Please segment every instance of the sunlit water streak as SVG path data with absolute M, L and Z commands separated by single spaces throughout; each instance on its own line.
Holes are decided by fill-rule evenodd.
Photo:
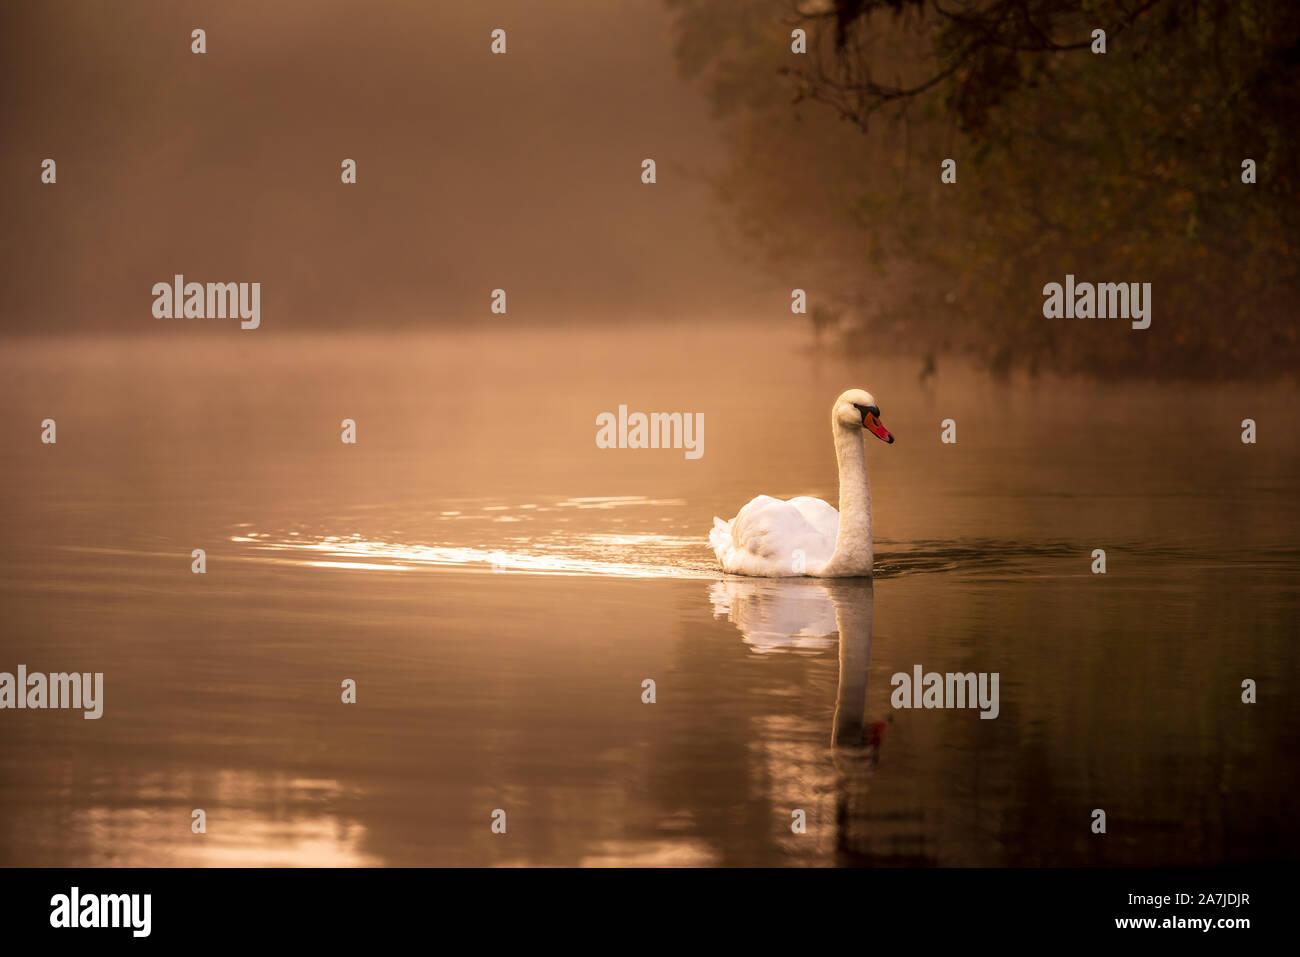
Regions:
M 275 540 L 255 534 L 231 537 L 232 542 L 251 545 L 259 550 L 293 554 L 301 553 L 330 555 L 334 560 L 294 557 L 292 563 L 321 567 L 390 570 L 407 570 L 419 566 L 485 567 L 495 572 L 527 573 L 540 575 L 607 576 L 642 578 L 697 578 L 706 580 L 727 577 L 720 572 L 680 565 L 657 565 L 482 548 L 473 546 L 415 545 L 382 541 L 369 541 L 357 536 L 348 538 L 330 537 L 318 540 Z M 638 539 L 645 546 L 670 544 L 674 540 L 661 536 L 623 536 Z M 585 541 L 580 537 L 572 543 L 580 548 Z M 585 544 L 595 544 L 589 537 Z

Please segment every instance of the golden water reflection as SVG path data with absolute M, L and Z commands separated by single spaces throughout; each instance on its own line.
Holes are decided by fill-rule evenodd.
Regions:
M 226 866 L 375 866 L 384 862 L 363 849 L 368 830 L 360 822 L 321 807 L 357 797 L 356 792 L 337 781 L 296 778 L 241 769 L 229 769 L 189 777 L 194 789 L 178 787 L 159 774 L 142 781 L 133 807 L 97 804 L 69 813 L 64 838 L 69 845 L 79 846 L 78 863 L 93 867 Z M 181 806 L 191 804 L 206 811 L 205 833 L 193 833 L 193 812 Z

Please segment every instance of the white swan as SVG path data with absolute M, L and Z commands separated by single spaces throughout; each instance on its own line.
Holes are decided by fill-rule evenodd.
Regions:
M 839 472 L 839 511 L 822 500 L 804 496 L 784 501 L 763 494 L 753 499 L 729 522 L 716 518 L 708 539 L 724 571 L 735 574 L 765 577 L 811 576 L 816 577 L 871 576 L 873 557 L 870 497 L 864 450 L 864 429 L 888 443 L 895 441 L 879 420 L 880 411 L 873 395 L 861 390 L 849 390 L 840 395 L 832 408 L 832 425 Z

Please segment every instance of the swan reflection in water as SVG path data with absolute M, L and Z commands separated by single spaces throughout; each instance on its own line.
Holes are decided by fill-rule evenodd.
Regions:
M 882 722 L 866 724 L 865 713 L 873 618 L 873 584 L 870 578 L 829 580 L 756 578 L 719 580 L 710 587 L 710 599 L 716 617 L 727 617 L 740 631 L 745 642 L 757 653 L 789 652 L 815 654 L 836 645 L 835 634 L 839 636 L 839 676 L 831 745 L 838 753 L 867 748 L 877 753 L 883 737 Z
M 716 581 L 709 590 L 715 617 L 726 617 L 736 626 L 751 649 L 760 655 L 784 652 L 811 656 L 827 650 L 838 640 L 838 682 L 830 738 L 830 755 L 834 770 L 835 844 L 838 852 L 855 857 L 871 853 L 872 837 L 866 796 L 879 761 L 886 730 L 892 720 L 868 721 L 866 711 L 873 619 L 873 586 L 871 578 L 827 580 L 754 578 Z

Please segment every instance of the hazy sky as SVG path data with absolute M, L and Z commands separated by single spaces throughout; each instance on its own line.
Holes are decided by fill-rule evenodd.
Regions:
M 608 321 L 770 308 L 775 287 L 724 238 L 727 216 L 697 176 L 720 163 L 723 146 L 702 94 L 676 75 L 668 13 L 658 0 L 451 3 L 426 0 L 174 3 L 169 0 L 93 3 L 77 1 L 6 5 L 0 16 L 0 211 L 5 330 L 155 332 L 151 286 L 181 272 L 191 281 L 262 282 L 262 329 L 352 328 L 487 319 L 490 290 L 505 287 L 512 319 L 588 318 Z M 658 184 L 641 185 L 640 163 L 647 156 L 658 161 Z M 490 31 L 507 30 L 508 54 L 490 55 Z M 358 185 L 340 184 L 342 159 L 358 161 Z M 207 30 L 207 54 L 191 54 L 191 30 Z M 57 161 L 57 185 L 41 184 L 41 162 Z

